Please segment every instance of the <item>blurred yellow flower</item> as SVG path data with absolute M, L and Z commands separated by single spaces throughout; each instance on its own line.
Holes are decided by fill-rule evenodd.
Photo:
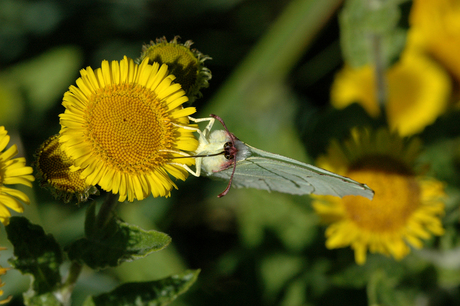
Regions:
M 181 164 L 172 162 L 172 158 L 184 155 L 183 151 L 193 151 L 198 147 L 198 142 L 189 126 L 188 116 L 195 112 L 195 108 L 185 108 L 181 105 L 188 100 L 180 85 L 172 83 L 174 76 L 168 74 L 168 66 L 155 63 L 149 65 L 147 57 L 139 66 L 126 57 L 122 61 L 102 62 L 102 67 L 94 71 L 89 67 L 81 71 L 81 77 L 76 82 L 78 87 L 71 86 L 64 96 L 62 103 L 66 109 L 64 114 L 60 115 L 61 130 L 59 140 L 66 155 L 74 161 L 74 166 L 83 169 L 81 175 L 88 185 L 99 185 L 103 189 L 119 195 L 119 201 L 142 200 L 151 193 L 155 196 L 169 196 L 172 188 L 176 187 L 169 175 L 185 180 L 189 173 L 182 166 L 195 164 L 193 158 L 180 159 Z
M 458 55 L 460 48 L 460 1 L 456 0 L 414 0 L 412 6 L 409 18 L 410 28 L 408 35 L 408 45 L 411 47 L 420 48 L 426 51 L 442 64 L 449 71 L 455 76 L 458 82 L 460 82 L 460 58 Z
M 21 201 L 29 205 L 30 201 L 26 194 L 20 191 L 5 186 L 5 185 L 16 184 L 20 184 L 32 187 L 32 183 L 34 180 L 32 173 L 33 171 L 31 167 L 25 165 L 26 160 L 22 157 L 16 158 L 12 158 L 18 153 L 17 146 L 13 145 L 4 151 L 9 142 L 10 138 L 3 126 L 0 126 L 0 206 L 0 221 L 5 225 L 7 225 L 11 216 L 9 209 L 22 213 L 24 208 Z
M 416 52 L 404 52 L 399 62 L 390 67 L 386 73 L 387 93 L 386 115 L 390 128 L 397 131 L 402 136 L 408 136 L 422 131 L 426 126 L 431 124 L 446 110 L 451 92 L 451 85 L 449 77 L 443 69 L 430 59 Z M 377 117 L 381 114 L 376 95 L 376 83 L 373 67 L 368 65 L 360 68 L 353 68 L 346 66 L 337 74 L 331 89 L 331 102 L 334 107 L 341 109 L 355 102 L 361 104 L 371 117 Z
M 13 296 L 10 296 L 3 300 L 0 300 L 0 304 L 5 304 L 11 301 L 12 297 Z M 8 269 L 9 268 L 3 268 L 0 264 L 0 276 L 6 274 Z M 0 288 L 4 286 L 6 284 L 0 280 Z M 2 296 L 4 292 L 2 291 L 4 290 L 0 289 L 0 296 Z M 0 246 L 0 251 L 4 250 L 7 248 L 1 247 Z
M 352 133 L 352 138 L 341 145 L 337 142 L 332 142 L 327 154 L 318 158 L 318 166 L 364 183 L 376 192 L 373 201 L 357 196 L 347 196 L 340 198 L 329 196 L 315 196 L 313 207 L 324 223 L 330 224 L 326 231 L 326 247 L 332 249 L 350 246 L 354 251 L 357 264 L 365 264 L 367 251 L 389 255 L 399 260 L 405 257 L 410 251 L 408 244 L 416 248 L 423 247 L 422 239 L 427 239 L 434 235 L 442 235 L 444 231 L 440 218 L 444 213 L 444 187 L 442 183 L 432 178 L 418 177 L 414 172 L 413 166 L 421 145 L 417 139 L 407 142 L 396 134 L 390 134 L 387 130 L 381 129 L 376 132 L 354 129 Z

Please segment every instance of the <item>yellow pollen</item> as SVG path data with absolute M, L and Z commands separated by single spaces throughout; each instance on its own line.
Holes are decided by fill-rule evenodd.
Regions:
M 88 139 L 93 145 L 93 151 L 119 171 L 132 173 L 148 171 L 167 162 L 165 156 L 160 154 L 160 150 L 171 149 L 174 138 L 174 128 L 168 116 L 166 105 L 156 97 L 155 93 L 145 87 L 135 84 L 116 84 L 102 88 L 89 99 L 88 107 L 85 117 L 87 123 Z
M 371 201 L 363 197 L 359 197 L 347 196 L 343 198 L 344 207 L 350 219 L 359 227 L 370 232 L 385 233 L 396 232 L 406 225 L 409 217 L 421 206 L 420 197 L 420 188 L 414 176 L 386 170 L 367 169 L 362 168 L 358 170 L 353 170 L 348 173 L 349 177 L 360 182 L 364 182 L 375 191 L 374 199 Z

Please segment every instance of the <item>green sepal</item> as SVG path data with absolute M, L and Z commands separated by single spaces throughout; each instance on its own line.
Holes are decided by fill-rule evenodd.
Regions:
M 171 242 L 171 238 L 167 234 L 153 230 L 145 230 L 137 226 L 126 223 L 113 216 L 104 226 L 100 227 L 97 224 L 94 205 L 90 205 L 88 209 L 85 224 L 85 238 L 81 238 L 70 245 L 67 249 L 69 258 L 83 264 L 83 263 L 94 269 L 99 269 L 117 266 L 124 262 L 143 258 L 153 252 L 159 251 L 164 248 Z
M 61 277 L 59 271 L 59 267 L 63 261 L 63 255 L 60 247 L 52 235 L 45 233 L 41 226 L 31 224 L 25 217 L 11 217 L 9 225 L 6 228 L 8 238 L 14 247 L 14 257 L 9 260 L 10 265 L 24 274 L 30 274 L 32 278 L 31 288 L 24 296 L 25 299 L 44 295 L 57 289 L 61 283 Z M 46 298 L 40 300 L 46 300 Z
M 375 47 L 372 41 L 372 36 L 378 36 L 381 41 L 381 52 L 385 63 L 390 64 L 399 56 L 405 45 L 406 33 L 406 29 L 399 26 L 401 17 L 401 11 L 399 5 L 405 0 L 374 1 L 372 6 L 372 1 L 352 0 L 347 0 L 345 5 L 339 16 L 341 48 L 345 61 L 352 67 L 357 68 L 367 64 L 374 63 Z
M 121 285 L 112 291 L 107 293 L 96 296 L 89 296 L 82 305 L 84 306 L 114 306 L 131 305 L 160 306 L 168 304 L 177 298 L 177 296 L 187 291 L 196 280 L 201 270 L 188 270 L 181 274 L 171 276 L 160 280 L 147 282 L 138 282 L 128 283 Z

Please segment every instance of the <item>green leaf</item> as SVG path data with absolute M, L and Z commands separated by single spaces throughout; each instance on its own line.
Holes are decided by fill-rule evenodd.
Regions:
M 71 244 L 68 250 L 68 254 L 69 258 L 85 264 L 94 269 L 99 269 L 117 266 L 124 262 L 143 258 L 153 252 L 159 251 L 164 248 L 171 242 L 171 238 L 167 234 L 152 230 L 145 230 L 137 226 L 128 224 L 116 218 L 112 218 L 104 228 L 97 228 L 96 225 L 97 220 L 94 216 L 95 211 L 94 206 L 89 206 L 85 226 L 86 237 L 78 240 Z
M 14 247 L 14 253 L 15 257 L 11 258 L 9 262 L 14 268 L 20 271 L 24 274 L 29 274 L 33 277 L 32 289 L 38 295 L 55 290 L 61 283 L 61 277 L 59 273 L 59 267 L 63 260 L 62 252 L 59 245 L 51 234 L 46 235 L 44 231 L 40 226 L 32 224 L 24 217 L 12 217 L 9 224 L 6 228 L 7 235 Z
M 404 47 L 406 31 L 398 26 L 401 16 L 399 5 L 403 0 L 372 1 L 352 0 L 347 0 L 345 5 L 339 16 L 342 52 L 346 62 L 353 67 L 359 67 L 374 62 L 375 48 L 372 39 L 377 37 L 381 40 L 382 52 L 384 63 L 388 64 L 398 57 Z
M 164 279 L 148 282 L 136 282 L 123 284 L 112 291 L 95 297 L 91 296 L 87 298 L 83 305 L 84 306 L 102 306 L 107 305 L 111 306 L 124 305 L 133 305 L 140 306 L 144 305 L 153 306 L 159 306 L 168 304 L 177 298 L 177 296 L 187 291 L 196 280 L 201 270 L 188 270 L 183 273 L 178 275 L 174 275 Z

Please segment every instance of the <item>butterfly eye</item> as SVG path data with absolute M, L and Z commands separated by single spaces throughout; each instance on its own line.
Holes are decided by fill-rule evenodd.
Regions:
M 235 156 L 231 153 L 230 153 L 233 146 L 233 143 L 231 142 L 226 142 L 224 145 L 224 154 L 225 152 L 224 157 L 228 160 L 235 158 L 233 157 Z

